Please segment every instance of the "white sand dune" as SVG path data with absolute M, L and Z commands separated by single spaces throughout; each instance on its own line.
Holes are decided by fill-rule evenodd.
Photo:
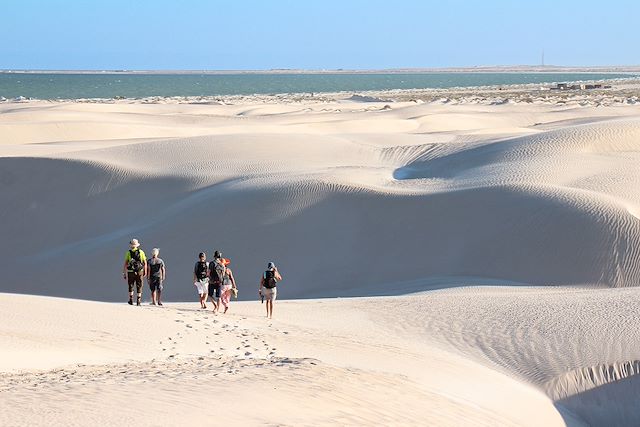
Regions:
M 1 345 L 9 355 L 0 367 L 7 375 L 2 379 L 3 425 L 29 413 L 35 424 L 65 423 L 64 405 L 51 397 L 67 389 L 79 399 L 92 395 L 108 380 L 104 396 L 76 414 L 81 425 L 94 419 L 113 425 L 181 423 L 170 411 L 196 410 L 196 397 L 228 392 L 234 398 L 226 420 L 244 423 L 312 424 L 575 425 L 631 425 L 640 423 L 640 414 L 631 401 L 639 390 L 637 291 L 640 278 L 640 114 L 638 107 L 591 107 L 540 105 L 461 105 L 376 102 L 356 99 L 323 103 L 200 105 L 46 103 L 0 104 L 0 247 L 1 291 L 121 302 L 127 295 L 119 270 L 130 237 L 140 238 L 144 249 L 159 246 L 170 270 L 165 295 L 169 301 L 192 301 L 191 269 L 198 251 L 220 249 L 231 259 L 242 299 L 254 299 L 259 274 L 270 259 L 277 262 L 287 278 L 281 294 L 287 298 L 394 295 L 467 285 L 475 286 L 394 297 L 279 303 L 283 318 L 270 327 L 262 322 L 259 303 L 241 303 L 225 329 L 243 330 L 277 353 L 253 350 L 246 356 L 236 341 L 250 338 L 223 335 L 222 325 L 180 304 L 163 311 L 108 304 L 2 295 Z M 126 403 L 122 396 L 163 389 L 162 398 L 145 404 L 158 412 L 147 418 L 132 410 L 92 419 Z M 276 378 L 281 384 L 277 396 L 297 409 L 278 403 L 259 412 L 243 412 L 246 402 L 259 402 Z M 180 333 L 182 342 L 168 357 L 165 343 Z M 43 414 L 29 408 L 41 398 L 49 405 Z M 206 415 L 193 414 L 192 423 L 208 423 Z

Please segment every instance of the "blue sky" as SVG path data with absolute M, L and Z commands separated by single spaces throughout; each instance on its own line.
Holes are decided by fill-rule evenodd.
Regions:
M 0 69 L 261 69 L 284 68 L 327 69 L 345 68 L 352 69 L 538 64 L 544 48 L 547 65 L 640 65 L 640 0 L 611 0 L 607 2 L 562 0 L 476 0 L 424 1 L 413 0 L 146 0 L 0 0 Z

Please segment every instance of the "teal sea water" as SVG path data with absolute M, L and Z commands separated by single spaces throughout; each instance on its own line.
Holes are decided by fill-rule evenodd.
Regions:
M 0 73 L 0 96 L 10 99 L 21 96 L 29 98 L 44 99 L 110 98 L 118 97 L 135 98 L 158 96 L 162 97 L 179 96 L 208 96 L 324 92 L 442 88 L 563 82 L 628 78 L 629 74 L 575 73 L 440 73 L 346 74 L 342 73 L 330 74 L 139 74 L 106 73 L 100 74 L 40 74 Z

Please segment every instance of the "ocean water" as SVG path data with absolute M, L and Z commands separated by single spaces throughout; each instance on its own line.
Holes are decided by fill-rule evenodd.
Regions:
M 184 96 L 210 96 L 293 93 L 352 92 L 375 90 L 444 88 L 496 85 L 531 84 L 613 79 L 632 77 L 628 74 L 592 73 L 449 73 L 335 74 L 144 74 L 103 73 L 99 74 L 42 74 L 0 73 L 0 97 L 11 99 L 21 96 L 29 98 L 47 99 L 109 98 L 120 97 L 130 98 Z

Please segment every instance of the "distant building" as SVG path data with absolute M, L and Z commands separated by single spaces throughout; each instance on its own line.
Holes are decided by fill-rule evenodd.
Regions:
M 611 86 L 604 86 L 601 84 L 576 84 L 570 85 L 567 83 L 557 83 L 555 87 L 551 87 L 552 90 L 589 90 L 596 89 L 611 88 Z

